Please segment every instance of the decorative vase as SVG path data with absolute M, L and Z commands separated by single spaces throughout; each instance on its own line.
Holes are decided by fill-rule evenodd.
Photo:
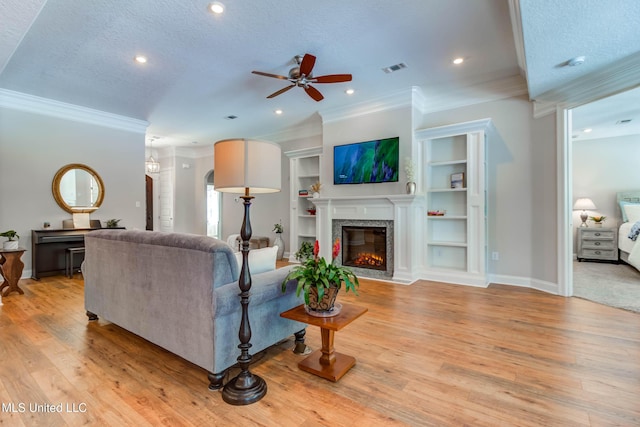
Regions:
M 603 223 L 601 222 L 595 222 L 594 225 L 596 227 L 600 227 L 600 229 L 603 225 Z
M 416 187 L 416 183 L 411 181 L 412 182 L 407 182 L 406 187 L 406 193 L 411 195 L 415 194 Z
M 319 198 L 320 196 L 321 195 L 317 192 L 313 192 L 312 197 L 313 198 Z
M 313 286 L 309 288 L 309 304 L 304 306 L 306 311 L 309 315 L 319 317 L 331 317 L 339 314 L 341 308 L 340 304 L 336 303 L 336 299 L 339 289 L 338 285 L 332 284 L 327 290 L 326 288 L 322 299 L 319 302 L 317 288 Z
M 18 249 L 19 245 L 19 241 L 15 240 L 9 240 L 4 242 L 3 243 L 3 249 L 6 250 L 13 250 Z
M 285 249 L 285 245 L 283 240 L 281 237 L 281 233 L 276 233 L 276 238 L 274 239 L 274 243 L 273 245 L 278 247 L 277 254 L 277 259 L 279 260 L 283 258 Z

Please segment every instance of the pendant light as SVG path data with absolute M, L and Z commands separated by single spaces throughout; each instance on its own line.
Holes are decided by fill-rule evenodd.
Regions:
M 154 138 L 150 138 L 150 154 L 148 158 L 145 163 L 147 173 L 158 173 L 160 169 L 160 164 L 156 161 L 155 160 L 152 155 L 153 144 Z

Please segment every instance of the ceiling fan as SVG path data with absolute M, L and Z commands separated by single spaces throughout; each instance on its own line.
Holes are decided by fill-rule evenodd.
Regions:
M 313 76 L 312 71 L 317 57 L 307 53 L 303 56 L 297 54 L 294 58 L 297 65 L 289 70 L 288 77 L 259 71 L 251 71 L 255 74 L 285 80 L 289 80 L 292 84 L 271 94 L 266 98 L 273 98 L 287 91 L 296 86 L 303 87 L 307 94 L 316 101 L 321 101 L 324 97 L 317 89 L 310 85 L 312 83 L 336 83 L 352 81 L 352 74 L 338 74 L 319 76 Z

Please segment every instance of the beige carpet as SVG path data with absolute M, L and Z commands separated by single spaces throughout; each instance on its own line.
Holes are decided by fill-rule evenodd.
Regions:
M 597 262 L 575 262 L 573 264 L 573 282 L 574 296 L 611 306 L 633 311 L 640 312 L 640 272 L 634 268 L 624 263 L 617 264 Z

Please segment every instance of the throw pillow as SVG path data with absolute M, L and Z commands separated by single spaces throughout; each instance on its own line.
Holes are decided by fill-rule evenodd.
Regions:
M 251 274 L 258 274 L 263 272 L 275 270 L 276 268 L 276 260 L 278 247 L 276 246 L 257 249 L 249 250 L 249 268 Z M 238 264 L 238 268 L 241 269 L 242 265 L 242 252 L 235 252 L 236 259 Z
M 640 220 L 640 205 L 636 204 L 628 204 L 623 206 L 625 214 L 629 222 L 635 223 L 636 222 Z

